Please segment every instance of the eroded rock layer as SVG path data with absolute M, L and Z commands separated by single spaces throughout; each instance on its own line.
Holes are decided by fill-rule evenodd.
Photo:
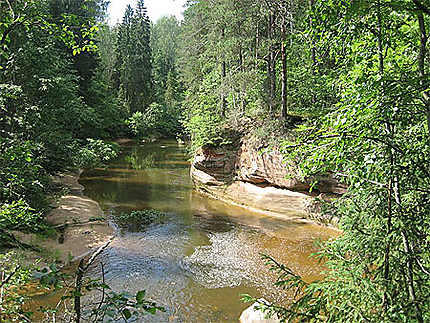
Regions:
M 293 168 L 286 165 L 279 150 L 275 149 L 260 149 L 247 140 L 243 140 L 237 147 L 225 146 L 218 148 L 205 147 L 198 150 L 195 155 L 191 168 L 191 176 L 197 190 L 220 200 L 264 211 L 272 212 L 288 216 L 299 216 L 315 220 L 319 222 L 336 224 L 337 219 L 322 215 L 316 197 L 327 199 L 346 192 L 346 188 L 330 176 L 318 179 L 318 186 L 312 195 L 309 191 L 311 181 L 306 182 L 298 180 Z

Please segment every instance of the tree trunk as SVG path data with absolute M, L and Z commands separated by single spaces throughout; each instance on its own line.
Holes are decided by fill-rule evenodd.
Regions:
M 258 68 L 258 58 L 259 40 L 259 21 L 257 21 L 256 32 L 255 50 L 255 62 L 254 60 L 255 66 L 256 71 Z
M 311 49 L 310 48 L 311 54 L 311 75 L 314 76 L 315 76 L 316 63 L 316 53 L 315 42 L 312 36 L 310 45 Z M 315 93 L 312 89 L 312 93 L 311 100 L 312 105 L 315 105 L 316 101 L 316 98 Z M 310 10 L 312 10 L 314 6 L 314 0 L 309 0 L 309 4 Z M 311 29 L 313 26 L 312 15 L 309 19 L 310 27 Z
M 245 110 L 245 106 L 246 86 L 245 81 L 243 77 L 244 67 L 244 62 L 243 55 L 242 44 L 239 44 L 239 69 L 242 74 L 241 76 L 240 87 L 240 91 L 239 95 L 240 99 L 240 111 L 242 114 Z
M 392 220 L 393 210 L 392 206 L 393 198 L 393 193 L 394 161 L 395 151 L 389 147 L 390 163 L 390 176 L 388 185 L 387 208 L 387 225 L 386 234 L 388 238 L 391 234 L 392 226 Z M 389 299 L 388 290 L 388 284 L 390 276 L 390 264 L 391 242 L 392 241 L 388 240 L 385 245 L 384 260 L 384 286 L 385 288 L 383 296 L 383 304 L 382 304 L 384 313 L 386 313 L 388 309 L 388 303 Z M 382 20 L 379 7 L 378 8 L 378 32 L 377 37 L 378 57 L 379 73 L 382 81 L 385 73 L 383 50 Z M 392 137 L 393 131 L 391 124 L 387 121 L 385 124 L 385 129 L 388 136 Z M 381 85 L 382 89 L 382 96 L 384 96 L 385 90 L 385 85 L 384 80 Z
M 269 50 L 268 69 L 269 91 L 269 110 L 271 114 L 273 110 L 276 90 L 276 80 L 275 51 L 273 43 L 274 38 L 273 31 L 274 19 L 274 14 L 272 11 L 269 16 L 268 27 L 268 38 L 270 43 Z
M 75 289 L 74 303 L 75 319 L 75 323 L 80 323 L 81 321 L 81 301 L 82 283 L 84 272 L 85 271 L 84 266 L 84 259 L 82 259 L 79 264 L 78 268 L 76 272 Z
M 226 107 L 227 105 L 225 93 L 226 71 L 226 64 L 225 57 L 223 57 L 222 64 L 222 80 L 223 84 L 221 97 L 221 116 L 224 117 L 225 117 L 226 113 Z M 225 36 L 225 29 L 223 26 L 222 31 L 222 38 L 224 42 Z
M 316 53 L 315 42 L 312 38 L 311 43 L 311 52 L 312 70 L 312 74 L 313 76 L 315 72 L 316 62 Z M 314 6 L 314 0 L 309 0 L 310 11 L 311 10 L 312 10 Z M 312 29 L 313 24 L 312 17 L 310 17 L 310 26 Z
M 286 47 L 286 27 L 285 16 L 283 16 L 281 30 L 281 49 L 282 71 L 282 84 L 281 95 L 282 99 L 281 116 L 282 120 L 286 120 L 287 118 L 288 113 L 287 100 L 287 70 Z
M 421 85 L 423 89 L 423 96 L 424 102 L 426 109 L 426 113 L 428 132 L 430 136 L 430 97 L 428 89 L 427 79 L 425 67 L 426 56 L 428 37 L 425 24 L 424 16 L 422 11 L 418 11 L 418 19 L 420 30 L 420 36 L 421 34 L 420 43 L 420 51 L 418 60 L 419 66 L 419 70 L 421 81 Z

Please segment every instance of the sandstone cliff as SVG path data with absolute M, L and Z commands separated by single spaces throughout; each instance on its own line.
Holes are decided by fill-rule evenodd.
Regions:
M 217 199 L 247 207 L 289 216 L 299 216 L 315 220 L 324 223 L 336 224 L 337 219 L 320 214 L 319 205 L 316 198 L 328 199 L 344 193 L 346 188 L 331 177 L 319 178 L 317 190 L 309 194 L 310 182 L 304 182 L 294 178 L 294 169 L 285 165 L 282 154 L 276 149 L 261 150 L 248 139 L 242 139 L 239 145 L 216 148 L 205 147 L 198 150 L 195 155 L 191 168 L 191 176 L 197 190 Z

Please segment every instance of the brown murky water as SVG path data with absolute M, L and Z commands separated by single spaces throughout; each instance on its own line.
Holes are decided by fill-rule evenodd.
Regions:
M 272 286 L 274 279 L 260 258 L 260 253 L 270 254 L 310 280 L 317 279 L 322 269 L 315 259 L 310 259 L 309 255 L 317 250 L 314 246 L 315 239 L 327 239 L 337 234 L 332 230 L 311 224 L 279 219 L 257 214 L 204 197 L 193 191 L 185 147 L 170 140 L 151 144 L 124 147 L 122 155 L 106 169 L 96 169 L 84 173 L 80 182 L 86 187 L 85 194 L 100 203 L 107 214 L 150 208 L 169 213 L 166 219 L 161 223 L 151 225 L 140 232 L 129 232 L 118 229 L 118 237 L 101 258 L 105 265 L 106 279 L 113 288 L 134 293 L 139 290 L 145 289 L 148 296 L 167 309 L 167 313 L 145 317 L 144 322 L 237 322 L 241 312 L 249 305 L 240 302 L 240 294 L 246 293 L 281 302 L 285 295 Z

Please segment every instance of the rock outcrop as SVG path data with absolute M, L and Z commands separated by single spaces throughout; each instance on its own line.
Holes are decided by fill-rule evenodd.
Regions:
M 278 323 L 282 322 L 279 319 L 275 318 L 266 318 L 266 315 L 261 311 L 257 309 L 258 305 L 261 305 L 257 302 L 251 306 L 241 313 L 240 320 L 239 318 L 240 323 Z M 268 302 L 263 299 L 259 300 L 266 303 Z
M 53 178 L 53 182 L 68 189 L 68 193 L 55 202 L 54 208 L 47 214 L 46 221 L 54 227 L 58 231 L 58 235 L 41 238 L 33 234 L 26 234 L 19 232 L 13 233 L 23 242 L 31 245 L 35 245 L 39 248 L 46 251 L 44 257 L 49 260 L 55 260 L 67 265 L 70 262 L 86 256 L 96 249 L 114 237 L 114 229 L 109 225 L 99 204 L 95 201 L 83 195 L 84 187 L 78 182 L 81 172 L 77 171 L 63 174 L 59 174 Z M 39 254 L 28 253 L 26 257 L 29 261 L 40 258 Z
M 327 199 L 346 192 L 346 187 L 342 185 L 332 177 L 318 178 L 318 186 L 314 193 L 309 193 L 311 181 L 306 182 L 298 180 L 294 175 L 296 171 L 291 167 L 287 167 L 279 150 L 260 149 L 247 140 L 243 140 L 238 146 L 224 146 L 220 148 L 205 147 L 198 150 L 195 155 L 191 168 L 191 176 L 197 190 L 219 200 L 255 209 L 291 216 L 299 216 L 320 222 L 336 224 L 336 219 L 321 215 L 319 211 L 319 205 L 316 201 L 316 197 Z

